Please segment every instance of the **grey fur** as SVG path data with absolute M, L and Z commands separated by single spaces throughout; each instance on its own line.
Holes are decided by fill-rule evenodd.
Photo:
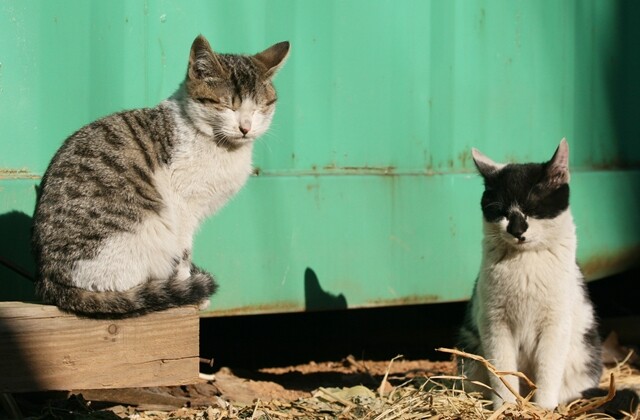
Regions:
M 165 278 L 148 277 L 145 281 L 126 290 L 94 290 L 89 287 L 79 287 L 72 277 L 79 262 L 95 260 L 109 240 L 118 235 L 137 232 L 139 226 L 152 218 L 161 218 L 170 204 L 159 188 L 157 173 L 173 169 L 176 145 L 185 142 L 184 131 L 177 126 L 177 118 L 183 118 L 205 147 L 207 141 L 230 145 L 231 149 L 247 148 L 250 142 L 216 133 L 209 139 L 195 126 L 195 119 L 200 118 L 211 124 L 218 113 L 228 112 L 232 105 L 250 98 L 263 108 L 255 112 L 273 112 L 275 93 L 270 77 L 282 64 L 288 52 L 288 43 L 282 43 L 254 56 L 214 54 L 205 38 L 199 35 L 193 43 L 187 77 L 173 100 L 179 109 L 176 117 L 176 107 L 166 101 L 153 108 L 132 110 L 117 113 L 88 124 L 69 137 L 54 156 L 41 182 L 41 194 L 35 210 L 32 239 L 33 250 L 38 268 L 36 291 L 41 298 L 65 310 L 92 317 L 126 317 L 183 305 L 200 304 L 216 291 L 217 285 L 212 276 L 192 265 L 190 244 L 171 255 L 166 262 L 173 267 L 173 273 Z M 215 106 L 192 105 L 202 97 L 216 101 Z M 222 197 L 213 196 L 218 208 L 229 198 L 227 193 Z M 177 279 L 181 268 L 190 272 L 187 279 Z M 234 193 L 245 181 L 238 181 Z M 195 117 L 189 107 L 200 112 Z M 271 60 L 263 63 L 265 53 Z

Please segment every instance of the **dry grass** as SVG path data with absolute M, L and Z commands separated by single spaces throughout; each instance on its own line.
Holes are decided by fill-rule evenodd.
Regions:
M 609 388 L 609 395 L 585 400 L 578 400 L 552 411 L 543 409 L 530 402 L 533 392 L 524 397 L 514 392 L 516 403 L 506 403 L 496 411 L 489 410 L 490 402 L 485 400 L 478 394 L 453 389 L 452 383 L 467 381 L 463 376 L 434 376 L 417 380 L 412 380 L 395 387 L 390 386 L 386 379 L 394 359 L 389 362 L 386 375 L 375 392 L 363 386 L 347 388 L 320 388 L 309 398 L 304 398 L 293 402 L 273 401 L 266 402 L 258 400 L 249 406 L 237 407 L 221 399 L 216 404 L 202 410 L 182 409 L 171 413 L 161 412 L 124 412 L 119 414 L 134 419 L 204 419 L 208 420 L 229 419 L 249 419 L 253 420 L 284 419 L 398 420 L 436 419 L 487 420 L 503 419 L 518 420 L 581 420 L 614 419 L 606 414 L 591 412 L 612 398 L 617 384 L 623 387 L 640 386 L 640 375 L 629 366 L 626 360 L 607 370 L 603 376 L 603 385 Z M 528 381 L 525 375 L 518 372 L 500 372 L 486 360 L 481 357 L 451 349 L 439 349 L 459 357 L 468 357 L 486 365 L 491 373 L 501 378 L 510 375 L 516 375 Z M 639 419 L 638 413 L 628 413 L 624 419 Z
M 447 352 L 459 357 L 469 358 L 483 364 L 491 374 L 499 378 L 516 399 L 515 403 L 506 403 L 487 418 L 491 420 L 504 418 L 513 419 L 535 419 L 554 420 L 567 419 L 576 420 L 599 419 L 614 419 L 614 417 L 601 413 L 592 413 L 614 398 L 616 390 L 616 373 L 620 374 L 622 370 L 622 365 L 626 365 L 626 360 L 604 374 L 603 378 L 608 376 L 609 380 L 602 383 L 608 390 L 608 394 L 603 397 L 597 397 L 589 399 L 580 399 L 559 407 L 553 411 L 544 409 L 532 403 L 531 399 L 535 392 L 536 386 L 527 376 L 520 372 L 505 372 L 499 371 L 487 360 L 479 356 L 452 349 L 439 349 L 439 351 Z M 516 376 L 523 380 L 530 386 L 531 390 L 526 396 L 522 396 L 510 387 L 509 383 L 504 379 L 508 376 Z M 638 413 L 627 413 L 625 418 L 632 419 L 638 419 Z M 631 377 L 631 369 L 626 376 Z

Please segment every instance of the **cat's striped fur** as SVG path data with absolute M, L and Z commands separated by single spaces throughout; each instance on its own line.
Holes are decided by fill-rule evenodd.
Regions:
M 35 211 L 32 242 L 38 268 L 36 290 L 43 299 L 71 312 L 96 317 L 127 317 L 187 304 L 205 304 L 218 287 L 211 275 L 194 266 L 190 260 L 193 235 L 203 219 L 217 211 L 243 186 L 251 172 L 252 141 L 268 130 L 275 109 L 276 95 L 271 79 L 288 55 L 289 43 L 283 42 L 253 56 L 214 53 L 204 37 L 198 36 L 192 45 L 186 79 L 174 95 L 153 108 L 120 112 L 91 123 L 70 136 L 54 156 L 42 180 L 40 197 Z

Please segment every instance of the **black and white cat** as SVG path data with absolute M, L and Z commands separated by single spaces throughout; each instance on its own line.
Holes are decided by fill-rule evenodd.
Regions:
M 460 335 L 459 347 L 468 352 L 481 355 L 502 371 L 523 372 L 538 386 L 533 400 L 542 407 L 550 409 L 581 396 L 583 391 L 597 386 L 602 373 L 601 348 L 593 306 L 587 294 L 582 274 L 576 263 L 576 231 L 569 205 L 569 152 L 567 142 L 563 138 L 551 160 L 545 163 L 497 164 L 474 148 L 472 154 L 476 167 L 484 179 L 485 187 L 481 202 L 483 217 L 483 253 L 480 271 Z M 491 385 L 495 392 L 491 395 L 495 407 L 515 399 L 502 382 L 478 363 L 466 361 L 460 366 L 467 378 Z M 523 394 L 518 378 L 509 375 L 508 380 L 513 389 Z

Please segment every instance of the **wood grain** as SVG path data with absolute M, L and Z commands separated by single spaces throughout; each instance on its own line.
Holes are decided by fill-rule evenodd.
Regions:
M 13 302 L 0 302 L 0 392 L 11 392 L 50 390 L 122 388 L 188 384 L 198 381 L 199 355 L 199 319 L 196 307 L 182 307 L 122 320 L 100 320 L 81 318 L 60 311 L 55 306 Z

